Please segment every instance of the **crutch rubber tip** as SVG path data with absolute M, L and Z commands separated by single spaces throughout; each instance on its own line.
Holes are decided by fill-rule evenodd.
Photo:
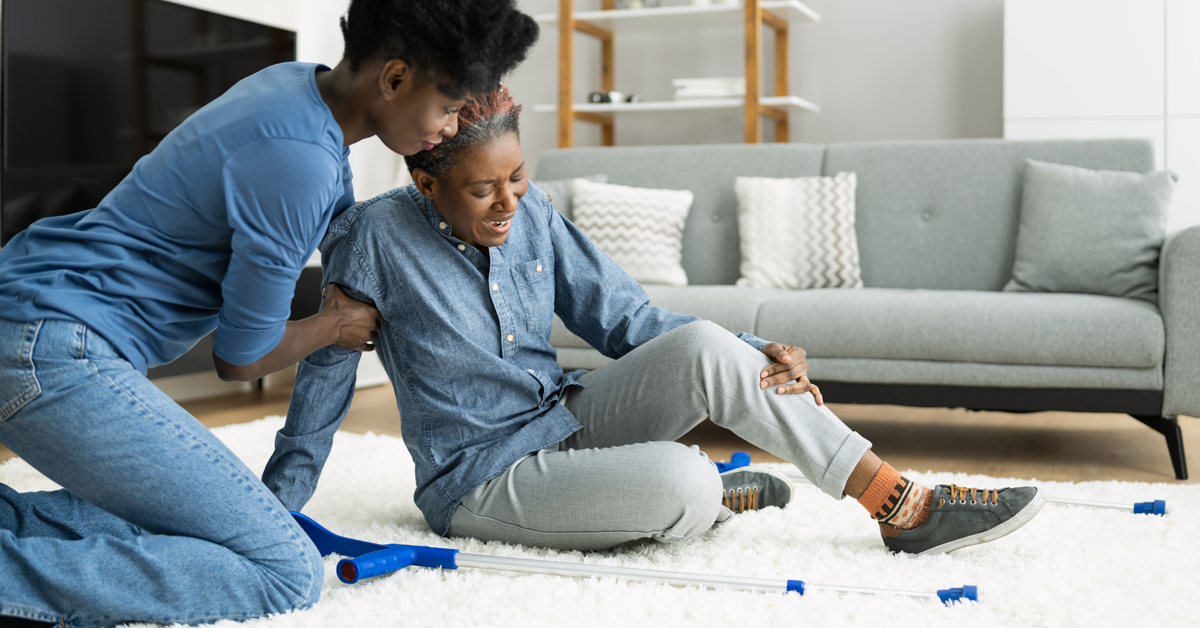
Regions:
M 1168 511 L 1164 500 L 1157 500 L 1150 502 L 1142 502 L 1134 504 L 1133 512 L 1136 514 L 1152 514 L 1161 516 L 1166 515 Z
M 964 598 L 973 601 L 978 601 L 977 586 L 965 585 L 960 588 L 953 588 L 940 590 L 936 593 L 943 603 L 947 605 L 953 602 Z

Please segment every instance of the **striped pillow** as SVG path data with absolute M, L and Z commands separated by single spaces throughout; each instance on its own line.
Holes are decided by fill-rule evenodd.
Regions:
M 738 286 L 768 288 L 806 289 L 813 288 L 861 288 L 862 283 L 855 226 L 855 203 L 856 173 L 843 172 L 831 177 L 805 177 L 785 179 L 749 177 L 738 177 L 735 182 L 741 254 L 741 277 L 737 282 Z
M 574 224 L 623 269 L 639 283 L 677 285 L 687 285 L 687 276 L 681 264 L 682 231 L 693 200 L 692 191 L 640 188 L 592 182 L 584 179 L 575 179 L 573 204 Z

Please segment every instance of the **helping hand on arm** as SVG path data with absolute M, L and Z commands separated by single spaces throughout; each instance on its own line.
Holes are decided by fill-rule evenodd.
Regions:
M 300 361 L 316 350 L 335 344 L 344 348 L 359 351 L 373 351 L 381 316 L 376 308 L 369 304 L 355 300 L 346 295 L 338 285 L 332 283 L 326 286 L 320 312 L 303 320 L 287 322 L 283 337 L 273 350 L 255 362 L 245 365 L 232 365 L 214 354 L 213 359 L 219 377 L 224 381 L 250 381 L 278 371 Z
M 760 389 L 796 381 L 795 385 L 780 386 L 777 390 L 777 394 L 802 394 L 806 392 L 812 392 L 818 406 L 823 404 L 823 398 L 818 387 L 808 380 L 808 364 L 805 351 L 799 347 L 773 342 L 763 347 L 761 352 L 775 362 L 760 373 Z

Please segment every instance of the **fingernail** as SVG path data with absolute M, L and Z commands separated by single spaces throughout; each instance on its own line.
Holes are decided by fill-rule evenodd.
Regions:
M 760 377 L 764 378 L 768 376 L 768 373 L 765 371 L 761 373 Z
M 788 389 L 785 387 L 780 387 L 778 390 L 779 394 L 783 394 L 787 392 Z
M 767 383 L 766 381 L 762 381 L 760 384 L 760 388 L 766 388 L 768 384 Z

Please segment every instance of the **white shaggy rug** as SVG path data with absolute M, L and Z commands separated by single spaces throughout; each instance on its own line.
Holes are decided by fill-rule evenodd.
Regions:
M 449 546 L 467 553 L 525 557 L 667 570 L 809 581 L 815 583 L 930 591 L 969 584 L 979 586 L 980 601 L 945 607 L 936 602 L 902 597 L 812 592 L 805 595 L 754 593 L 595 579 L 579 579 L 467 569 L 448 571 L 416 568 L 344 586 L 334 574 L 335 557 L 327 558 L 323 599 L 311 609 L 244 623 L 251 628 L 386 626 L 597 626 L 760 627 L 835 626 L 1196 626 L 1195 598 L 1200 542 L 1195 523 L 1200 512 L 1200 486 L 1109 482 L 1070 483 L 1034 482 L 1055 497 L 1127 503 L 1165 498 L 1172 512 L 1164 517 L 1047 504 L 1041 514 L 1022 529 L 996 542 L 936 557 L 891 556 L 883 549 L 875 524 L 853 500 L 836 501 L 800 483 L 790 507 L 740 515 L 691 542 L 668 545 L 646 542 L 608 552 L 585 554 L 436 537 L 413 504 L 413 463 L 399 438 L 339 433 L 320 485 L 304 512 L 337 534 L 379 543 Z M 274 417 L 213 431 L 256 471 L 263 469 L 282 419 Z M 20 460 L 0 465 L 0 481 L 19 490 L 48 490 L 56 487 Z M 1014 480 L 912 473 L 910 477 L 979 486 L 1010 486 Z

